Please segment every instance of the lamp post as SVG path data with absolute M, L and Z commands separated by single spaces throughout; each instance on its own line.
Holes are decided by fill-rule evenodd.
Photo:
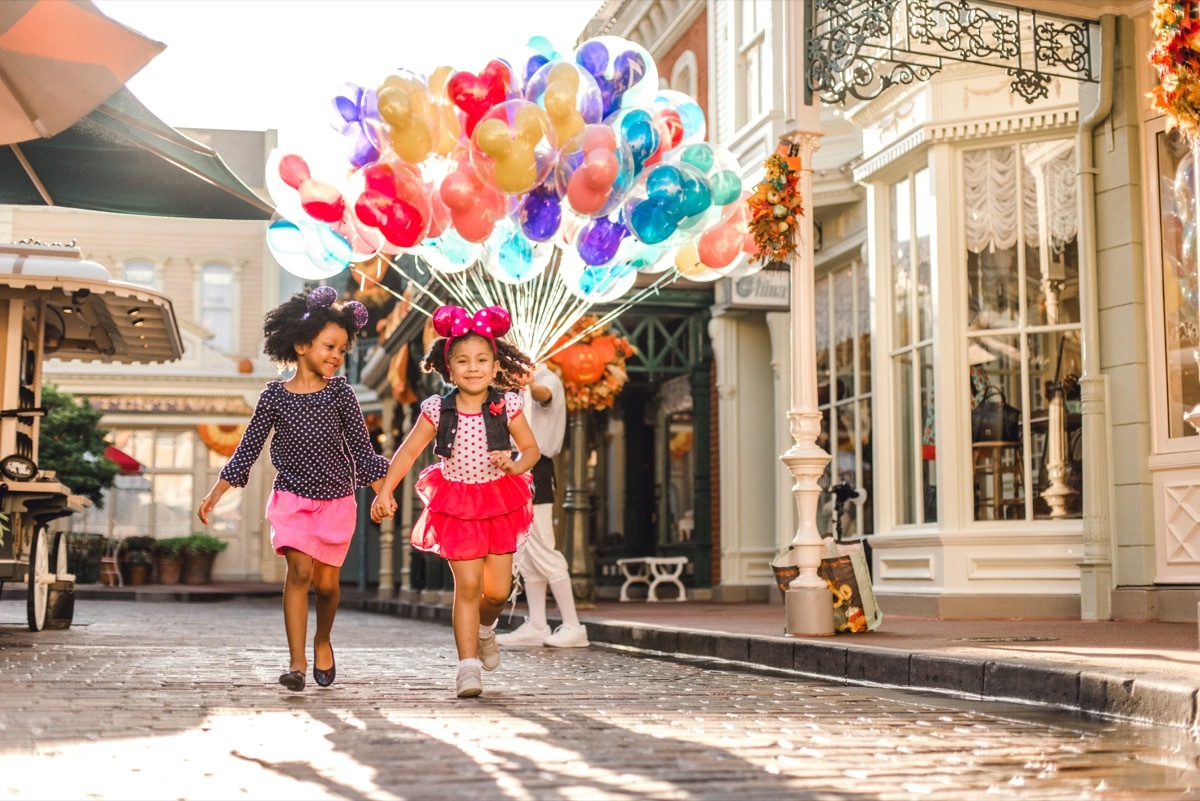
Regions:
M 793 445 L 779 458 L 788 468 L 794 480 L 793 488 L 798 514 L 798 526 L 789 551 L 791 563 L 800 569 L 785 593 L 785 633 L 790 636 L 824 636 L 834 634 L 832 598 L 825 582 L 817 574 L 824 546 L 816 522 L 819 497 L 822 491 L 818 482 L 832 457 L 817 444 L 822 416 L 817 404 L 815 337 L 814 266 L 812 205 L 812 154 L 819 146 L 819 132 L 795 131 L 781 138 L 782 144 L 797 151 L 801 161 L 799 189 L 809 208 L 797 221 L 799 244 L 791 260 L 789 326 L 791 353 L 789 422 Z
M 586 478 L 585 472 L 587 452 L 587 411 L 579 410 L 570 413 L 569 430 L 570 468 L 562 506 L 567 517 L 567 528 L 564 548 L 572 584 L 572 588 L 577 604 L 581 608 L 594 607 L 595 593 L 593 563 L 588 534 L 592 504 L 585 486 Z

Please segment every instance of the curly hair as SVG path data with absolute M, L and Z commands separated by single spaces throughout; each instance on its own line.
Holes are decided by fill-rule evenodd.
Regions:
M 502 390 L 519 389 L 524 386 L 524 377 L 534 370 L 535 366 L 531 358 L 514 345 L 502 339 L 495 339 L 494 343 L 499 369 L 492 385 Z M 451 380 L 447 360 L 446 337 L 440 337 L 433 341 L 427 353 L 421 361 L 421 369 L 428 373 L 437 373 L 447 385 Z M 490 344 L 494 341 L 473 332 L 465 335 L 452 338 L 450 351 L 459 343 L 474 337 Z
M 265 315 L 263 329 L 264 338 L 263 351 L 279 368 L 297 365 L 296 345 L 311 343 L 329 323 L 337 324 L 348 333 L 347 349 L 352 347 L 360 333 L 353 311 L 340 302 L 308 309 L 307 300 L 311 289 L 297 293 Z

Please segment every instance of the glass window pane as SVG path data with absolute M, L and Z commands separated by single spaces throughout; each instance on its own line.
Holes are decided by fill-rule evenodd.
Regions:
M 154 513 L 154 522 L 155 536 L 160 537 L 186 536 L 193 530 L 192 489 L 192 476 L 187 474 L 160 474 L 153 477 Z
M 915 287 L 919 329 L 918 338 L 922 341 L 931 339 L 933 335 L 933 312 L 931 278 L 931 237 L 934 226 L 934 217 L 928 169 L 922 169 L 913 176 L 914 189 L 913 212 L 917 250 L 916 281 Z
M 858 415 L 862 442 L 860 446 L 861 462 L 861 478 L 859 486 L 866 490 L 866 498 L 864 503 L 860 505 L 860 513 L 862 518 L 861 531 L 865 534 L 874 534 L 873 515 L 874 487 L 873 480 L 873 456 L 870 399 L 860 399 L 858 403 Z
M 872 390 L 870 300 L 869 273 L 866 264 L 859 264 L 856 269 L 856 286 L 859 324 L 858 329 L 859 342 L 858 363 L 859 391 L 864 394 L 869 394 Z
M 109 513 L 113 522 L 113 536 L 124 538 L 132 536 L 154 536 L 150 516 L 151 494 L 151 482 L 143 476 L 117 476 L 115 485 L 109 492 L 105 506 L 111 505 Z
M 986 250 L 979 254 L 971 253 L 967 255 L 968 301 L 968 327 L 973 330 L 1012 328 L 1019 325 L 1019 272 L 1015 244 L 1012 248 L 1004 250 Z
M 132 260 L 124 263 L 122 271 L 122 281 L 152 288 L 156 287 L 156 273 L 154 265 L 150 261 L 140 260 Z
M 894 309 L 893 320 L 893 340 L 898 347 L 911 344 L 910 320 L 911 310 L 911 278 L 910 274 L 911 254 L 911 216 L 909 183 L 907 179 L 893 185 L 891 193 L 891 213 L 888 251 L 891 259 L 891 278 Z
M 1080 517 L 1082 513 L 1082 422 L 1079 378 L 1081 355 L 1078 331 L 1036 333 L 1029 338 L 1032 397 L 1027 405 L 1029 420 L 1034 516 L 1055 518 Z
M 969 372 L 975 511 L 975 520 L 1025 519 L 1023 466 L 1022 362 L 1018 336 L 984 336 L 973 341 L 970 350 L 975 354 Z
M 193 460 L 193 448 L 196 434 L 191 429 L 181 431 L 158 431 L 156 437 L 154 467 L 159 470 L 166 469 L 191 469 Z
M 911 352 L 906 352 L 895 359 L 894 364 L 896 373 L 895 396 L 897 418 L 902 424 L 898 426 L 897 481 L 899 506 L 897 513 L 901 523 L 918 523 L 916 516 L 915 483 L 913 471 L 915 440 L 912 421 L 914 415 L 913 404 L 913 360 Z
M 840 270 L 834 277 L 832 318 L 834 339 L 833 347 L 835 380 L 833 383 L 835 400 L 843 400 L 854 395 L 854 347 L 856 322 L 853 286 L 853 275 L 850 269 Z
M 829 306 L 830 302 L 829 291 L 831 282 L 828 276 L 823 276 L 814 282 L 814 309 L 818 399 L 818 403 L 822 405 L 829 403 L 831 398 L 830 389 L 831 372 L 830 355 L 830 315 Z
M 1031 325 L 1079 322 L 1077 235 L 1078 208 L 1076 184 L 1077 174 L 1074 143 L 1068 139 L 1026 144 L 1021 149 L 1023 172 L 1022 237 L 1024 241 L 1027 281 L 1027 317 Z
M 1200 424 L 1200 376 L 1195 355 L 1200 347 L 1198 311 L 1200 307 L 1200 292 L 1198 288 L 1196 167 L 1192 152 L 1175 130 L 1168 134 L 1158 134 L 1157 143 L 1161 214 L 1160 223 L 1166 368 L 1168 437 L 1195 436 Z

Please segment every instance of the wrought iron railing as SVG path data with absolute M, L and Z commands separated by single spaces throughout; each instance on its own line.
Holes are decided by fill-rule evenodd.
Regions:
M 1090 47 L 1098 25 L 1091 21 L 1061 16 L 984 0 L 805 0 L 806 26 L 806 100 L 816 93 L 826 102 L 843 104 L 847 95 L 868 101 L 892 86 L 927 80 L 942 69 L 944 60 L 983 64 L 1006 69 L 1013 91 L 1029 103 L 1048 96 L 1053 77 L 1096 82 Z

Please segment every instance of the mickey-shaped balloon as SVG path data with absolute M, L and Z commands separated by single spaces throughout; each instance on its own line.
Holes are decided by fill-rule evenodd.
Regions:
M 466 241 L 480 243 L 488 239 L 496 223 L 507 211 L 505 199 L 501 193 L 483 183 L 465 152 L 460 152 L 453 160 L 453 168 L 442 180 L 439 186 L 441 198 L 449 213 L 454 230 Z
M 277 172 L 284 184 L 298 192 L 301 207 L 306 214 L 314 219 L 329 223 L 341 221 L 347 206 L 340 190 L 331 184 L 313 179 L 307 161 L 297 154 L 281 155 L 277 163 Z
M 456 71 L 448 77 L 446 84 L 446 93 L 451 102 L 464 113 L 464 129 L 468 137 L 472 135 L 476 126 L 488 111 L 507 99 L 513 82 L 511 69 L 508 64 L 499 59 L 493 59 L 487 63 L 483 71 L 477 75 L 468 71 Z
M 379 229 L 388 241 L 400 248 L 410 248 L 416 246 L 425 238 L 429 228 L 431 212 L 424 182 L 416 168 L 400 162 L 379 162 L 364 167 L 361 176 L 366 186 L 355 204 L 355 213 L 362 222 Z
M 562 146 L 556 167 L 556 178 L 560 191 L 566 198 L 571 209 L 578 214 L 588 217 L 605 216 L 619 205 L 633 178 L 633 159 L 628 146 L 606 124 L 588 125 L 578 134 Z
M 476 127 L 472 137 L 471 160 L 482 180 L 505 194 L 514 195 L 524 194 L 543 182 L 552 170 L 557 147 L 556 136 L 545 111 L 532 102 L 513 99 L 490 110 Z
M 419 163 L 429 156 L 439 141 L 441 118 L 441 113 L 423 78 L 406 71 L 385 78 L 378 92 L 378 103 L 379 113 L 388 126 L 388 136 L 394 152 L 401 160 L 414 164 Z
M 377 106 L 377 97 L 374 91 L 347 82 L 333 99 L 333 116 L 330 124 L 350 141 L 349 161 L 356 169 L 379 158 L 381 141 L 379 112 Z

